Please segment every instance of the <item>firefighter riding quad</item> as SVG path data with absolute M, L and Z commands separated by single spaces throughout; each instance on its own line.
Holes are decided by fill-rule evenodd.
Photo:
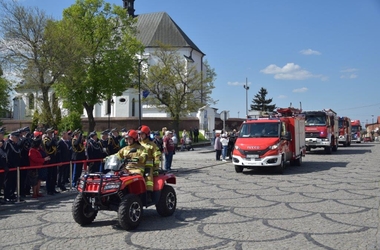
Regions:
M 126 230 L 131 230 L 137 228 L 142 218 L 143 212 L 143 207 L 147 207 L 155 205 L 159 215 L 164 216 L 170 216 L 175 212 L 177 203 L 176 194 L 174 188 L 167 184 L 176 184 L 176 176 L 172 173 L 159 170 L 158 176 L 154 176 L 154 190 L 151 195 L 147 195 L 145 179 L 143 176 L 130 173 L 125 169 L 125 163 L 114 155 L 107 158 L 104 167 L 104 173 L 96 173 L 86 174 L 79 180 L 77 188 L 79 192 L 73 203 L 72 210 L 72 214 L 75 221 L 82 226 L 92 223 L 100 210 L 116 211 L 118 214 L 118 221 L 121 227 Z

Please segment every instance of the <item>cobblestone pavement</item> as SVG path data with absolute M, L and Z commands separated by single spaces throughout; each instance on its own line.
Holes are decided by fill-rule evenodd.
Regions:
M 117 213 L 101 211 L 92 225 L 81 227 L 72 220 L 71 207 L 75 192 L 68 192 L 50 197 L 44 197 L 38 201 L 27 200 L 24 204 L 0 205 L 0 249 L 67 249 L 71 248 L 92 249 L 379 249 L 379 185 L 380 173 L 379 166 L 380 144 L 367 143 L 338 148 L 338 152 L 326 156 L 322 150 L 314 150 L 305 156 L 302 167 L 289 166 L 283 175 L 278 175 L 266 170 L 247 170 L 239 174 L 235 173 L 233 166 L 230 162 L 215 162 L 215 154 L 203 149 L 187 152 L 178 152 L 174 157 L 173 168 L 178 169 L 176 190 L 178 198 L 178 208 L 173 216 L 164 218 L 159 216 L 153 207 L 144 210 L 144 219 L 137 230 L 129 232 L 116 228 Z

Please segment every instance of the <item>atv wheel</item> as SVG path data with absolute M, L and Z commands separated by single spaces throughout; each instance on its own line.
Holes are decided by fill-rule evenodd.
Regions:
M 93 222 L 97 215 L 98 211 L 93 209 L 90 205 L 86 203 L 82 194 L 78 194 L 73 203 L 72 210 L 72 214 L 75 221 L 76 222 L 82 226 L 90 224 Z
M 173 187 L 168 185 L 165 185 L 161 192 L 161 195 L 159 200 L 157 204 L 156 205 L 156 209 L 159 215 L 166 217 L 166 216 L 170 216 L 175 212 L 176 208 L 177 200 L 175 191 Z
M 131 230 L 137 228 L 142 218 L 143 210 L 142 202 L 138 196 L 133 194 L 127 194 L 123 199 L 120 204 L 118 211 L 118 217 L 119 223 L 122 228 L 126 230 Z
M 244 171 L 242 170 L 245 169 L 241 166 L 239 166 L 235 165 L 235 169 L 236 173 L 240 173 Z

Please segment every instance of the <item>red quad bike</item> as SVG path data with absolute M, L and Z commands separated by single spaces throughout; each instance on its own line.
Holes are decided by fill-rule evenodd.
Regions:
M 79 193 L 73 203 L 72 210 L 72 214 L 75 221 L 82 226 L 91 224 L 97 216 L 98 211 L 103 210 L 116 211 L 118 214 L 118 221 L 121 227 L 126 230 L 132 230 L 138 227 L 143 215 L 143 207 L 147 207 L 155 205 L 159 215 L 164 216 L 170 216 L 175 212 L 177 201 L 176 194 L 174 188 L 167 184 L 176 184 L 176 176 L 172 173 L 160 170 L 159 175 L 154 177 L 154 190 L 150 198 L 147 195 L 145 179 L 143 176 L 130 173 L 126 170 L 120 170 L 125 168 L 125 163 L 115 156 L 111 156 L 106 159 L 104 169 L 104 173 L 97 173 L 85 174 L 78 182 L 78 188 Z

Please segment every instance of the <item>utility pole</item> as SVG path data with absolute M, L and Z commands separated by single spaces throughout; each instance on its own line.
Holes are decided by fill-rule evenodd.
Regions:
M 248 117 L 248 89 L 249 91 L 248 81 L 246 77 L 246 85 L 245 83 L 244 88 L 246 91 L 246 117 Z

